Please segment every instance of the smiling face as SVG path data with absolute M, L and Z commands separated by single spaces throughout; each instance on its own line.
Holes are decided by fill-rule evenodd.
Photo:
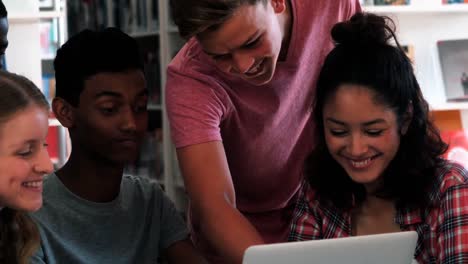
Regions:
M 53 172 L 53 167 L 45 146 L 45 142 L 48 130 L 48 110 L 37 106 L 31 106 L 13 115 L 9 120 L 2 124 L 0 128 L 0 206 L 5 206 L 14 209 L 24 211 L 37 211 L 42 205 L 42 187 L 43 175 Z
M 125 72 L 109 73 L 99 73 L 86 80 L 84 89 L 80 96 L 79 105 L 74 110 L 74 122 L 71 129 L 73 144 L 77 145 L 90 156 L 94 158 L 119 165 L 135 160 L 139 152 L 140 145 L 146 131 L 148 119 L 147 106 L 147 91 L 145 87 L 145 79 L 143 73 L 138 70 L 130 70 Z
M 342 166 L 353 181 L 364 185 L 369 192 L 378 187 L 379 181 L 383 173 L 394 158 L 399 148 L 400 140 L 400 127 L 397 121 L 397 117 L 393 111 L 384 105 L 377 103 L 372 91 L 364 86 L 352 85 L 342 85 L 336 91 L 326 102 L 323 109 L 323 116 L 325 140 L 329 151 L 334 159 Z
M 219 69 L 226 73 L 237 76 L 254 85 L 261 85 L 270 81 L 275 71 L 276 65 L 281 49 L 284 33 L 282 28 L 286 27 L 281 24 L 283 20 L 278 18 L 286 12 L 286 4 L 284 0 L 272 0 L 265 4 L 260 1 L 254 5 L 244 5 L 238 8 L 232 17 L 215 30 L 202 33 L 198 37 L 199 42 L 204 50 L 213 60 Z

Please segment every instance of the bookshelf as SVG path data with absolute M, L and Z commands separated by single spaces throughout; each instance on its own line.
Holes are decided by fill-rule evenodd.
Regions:
M 170 128 L 168 119 L 165 108 L 165 93 L 162 93 L 162 126 L 163 140 L 164 174 L 164 182 L 166 186 L 166 192 L 180 210 L 186 210 L 188 202 L 183 181 L 179 167 L 174 146 L 173 145 L 170 136 Z M 161 78 L 161 87 L 165 87 L 166 79 L 166 69 L 171 60 L 178 50 L 183 46 L 184 42 L 179 36 L 176 26 L 172 23 L 169 12 L 169 0 L 159 0 L 160 32 L 161 32 L 160 43 Z
M 384 6 L 364 6 L 364 9 L 369 12 L 381 14 L 416 14 L 420 13 L 428 15 L 432 13 L 468 13 L 468 4 L 444 4 L 446 5 L 438 4 L 431 4 L 427 5 L 406 5 Z
M 420 83 L 423 93 L 433 111 L 439 111 L 460 110 L 464 124 L 468 124 L 468 102 L 448 102 L 442 77 L 441 68 L 437 46 L 438 42 L 444 40 L 468 39 L 468 4 L 441 4 L 441 0 L 436 1 L 432 0 L 413 0 L 411 5 L 395 6 L 363 6 L 364 11 L 387 15 L 396 21 L 397 28 L 397 32 L 400 42 L 404 45 L 410 45 L 414 47 L 414 63 L 416 74 Z

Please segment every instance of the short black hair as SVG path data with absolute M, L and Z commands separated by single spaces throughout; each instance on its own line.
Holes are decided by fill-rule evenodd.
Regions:
M 0 18 L 4 18 L 7 17 L 8 13 L 5 6 L 1 0 L 0 1 Z
M 84 84 L 85 80 L 98 73 L 109 72 L 113 73 L 131 70 L 141 70 L 143 73 L 143 63 L 136 40 L 116 28 L 108 28 L 97 31 L 86 29 L 73 36 L 57 51 L 57 55 L 54 61 L 54 65 L 56 81 L 56 97 L 60 97 L 74 106 L 78 106 L 80 95 L 84 88 Z

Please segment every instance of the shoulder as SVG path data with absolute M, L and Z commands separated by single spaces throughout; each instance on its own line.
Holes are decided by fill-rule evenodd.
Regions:
M 126 191 L 130 190 L 148 197 L 161 195 L 163 192 L 159 184 L 156 180 L 150 179 L 149 178 L 126 174 L 122 178 L 122 188 L 126 190 Z
M 468 172 L 465 167 L 460 164 L 448 161 L 445 161 L 443 166 L 440 167 L 437 171 L 437 175 L 436 179 L 440 190 L 444 191 L 452 187 L 460 185 L 466 185 L 468 182 Z
M 187 80 L 193 79 L 194 80 L 199 80 L 200 82 L 207 81 L 216 76 L 218 71 L 215 65 L 211 61 L 207 55 L 205 55 L 201 47 L 196 39 L 192 38 L 187 42 L 171 61 L 167 68 L 168 80 L 168 88 L 171 88 L 175 84 L 182 83 Z
M 132 201 L 137 202 L 142 206 L 145 204 L 150 207 L 155 206 L 159 208 L 161 207 L 165 207 L 167 203 L 173 204 L 172 202 L 162 188 L 159 182 L 155 180 L 150 178 L 131 175 L 124 175 L 122 179 L 122 191 L 126 194 L 124 198 Z
M 329 19 L 340 20 L 349 18 L 355 13 L 361 11 L 361 6 L 358 0 L 336 0 L 332 1 L 326 0 L 319 0 L 309 1 L 293 0 L 292 4 L 297 11 L 303 11 L 298 14 L 303 14 L 310 19 L 315 19 L 308 15 L 311 12 L 316 15 L 321 14 L 320 18 L 325 19 Z M 329 13 L 328 16 L 323 16 L 323 12 Z
M 170 113 L 178 108 L 183 109 L 187 109 L 181 106 L 189 105 L 196 108 L 204 108 L 210 106 L 220 109 L 224 109 L 230 103 L 229 96 L 225 90 L 230 83 L 226 76 L 218 69 L 204 53 L 196 40 L 192 38 L 179 52 L 174 58 L 167 68 L 167 80 L 165 88 L 166 99 L 166 103 Z
M 430 193 L 430 197 L 432 201 L 439 201 L 444 198 L 444 196 L 452 190 L 461 188 L 466 189 L 468 188 L 468 171 L 460 164 L 448 161 L 444 161 L 442 166 L 436 170 L 436 175 L 435 182 L 433 185 L 432 191 Z

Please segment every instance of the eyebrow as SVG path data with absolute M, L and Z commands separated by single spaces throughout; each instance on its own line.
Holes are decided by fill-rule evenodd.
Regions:
M 242 44 L 238 47 L 236 49 L 242 48 L 248 45 L 255 40 L 261 36 L 260 31 L 258 30 L 253 34 Z M 214 53 L 204 50 L 205 53 L 210 56 L 222 56 L 227 54 L 229 53 L 220 54 Z
M 25 145 L 34 144 L 38 142 L 39 142 L 43 141 L 39 139 L 27 139 L 20 142 L 12 143 L 13 144 L 9 145 L 9 149 L 16 149 Z M 46 141 L 45 138 L 44 141 Z
M 96 100 L 98 98 L 107 96 L 119 98 L 122 97 L 122 94 L 112 91 L 108 91 L 104 90 L 96 94 L 95 96 Z M 143 96 L 147 96 L 148 95 L 148 91 L 145 87 L 137 96 L 139 97 Z
M 111 91 L 102 91 L 98 93 L 95 96 L 95 98 L 106 97 L 104 96 L 117 97 L 121 97 L 123 96 L 119 93 Z
M 364 126 L 368 126 L 382 123 L 386 123 L 387 122 L 383 119 L 379 119 L 381 118 L 373 120 L 363 123 Z M 345 125 L 348 125 L 344 122 L 337 120 L 333 118 L 328 118 L 325 120 L 339 125 L 347 126 Z

